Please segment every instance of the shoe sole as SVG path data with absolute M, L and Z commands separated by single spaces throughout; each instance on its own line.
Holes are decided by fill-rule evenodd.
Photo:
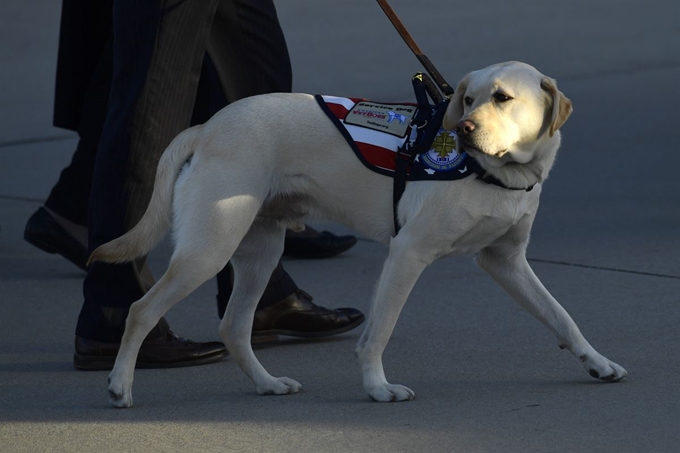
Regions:
M 136 362 L 135 368 L 140 369 L 155 369 L 176 368 L 196 366 L 208 364 L 221 360 L 229 355 L 228 350 L 220 353 L 197 359 L 173 362 Z M 76 353 L 74 356 L 74 367 L 79 370 L 93 371 L 112 370 L 115 363 L 115 357 L 96 357 L 80 355 Z
M 354 322 L 343 327 L 334 330 L 321 332 L 305 332 L 285 330 L 279 330 L 281 329 L 256 332 L 252 334 L 253 342 L 251 343 L 256 344 L 254 338 L 275 335 L 280 335 L 304 338 L 322 338 L 344 333 L 357 327 L 363 323 L 365 319 L 365 315 Z

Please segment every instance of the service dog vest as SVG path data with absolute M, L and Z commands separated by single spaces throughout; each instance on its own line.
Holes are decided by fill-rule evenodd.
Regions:
M 376 103 L 362 99 L 315 95 L 316 99 L 322 109 L 336 126 L 361 162 L 371 170 L 387 176 L 394 177 L 396 166 L 396 151 L 406 142 L 410 123 L 419 108 L 415 105 L 407 103 L 399 104 Z M 428 150 L 417 155 L 407 171 L 407 180 L 458 180 L 474 174 L 473 169 L 468 163 L 474 160 L 464 152 L 458 153 L 456 149 L 456 132 L 444 129 L 439 124 L 439 130 Z

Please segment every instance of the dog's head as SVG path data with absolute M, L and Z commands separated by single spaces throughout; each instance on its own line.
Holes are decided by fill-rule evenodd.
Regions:
M 468 152 L 493 167 L 501 167 L 509 162 L 526 163 L 531 162 L 546 140 L 553 138 L 572 112 L 572 103 L 557 88 L 555 80 L 543 75 L 530 65 L 518 62 L 505 62 L 466 75 L 459 84 L 452 98 L 444 118 L 443 127 L 457 131 L 459 144 Z

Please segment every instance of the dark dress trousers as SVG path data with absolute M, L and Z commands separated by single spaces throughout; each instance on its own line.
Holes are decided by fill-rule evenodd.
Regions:
M 74 212 L 63 216 L 77 222 L 84 216 L 82 206 L 88 203 L 62 202 L 76 191 L 90 194 L 87 220 L 90 250 L 123 234 L 136 224 L 145 211 L 151 195 L 158 161 L 165 148 L 176 135 L 193 123 L 201 123 L 229 102 L 248 96 L 268 92 L 291 91 L 291 69 L 284 38 L 271 0 L 119 0 L 109 1 L 65 0 L 63 5 L 55 106 L 55 125 L 78 131 L 82 138 L 72 163 L 64 172 L 80 171 L 87 165 L 94 166 L 93 179 L 62 177 L 45 204 L 70 204 Z M 130 305 L 141 297 L 153 282 L 143 259 L 136 262 L 119 265 L 95 263 L 89 267 L 84 284 L 84 299 L 75 334 L 93 340 L 119 342 Z M 285 297 L 297 288 L 280 264 L 271 279 L 270 298 Z M 150 336 L 163 334 L 168 325 L 162 320 Z M 223 271 L 217 279 L 225 280 L 227 272 Z M 64 205 L 54 211 L 63 213 Z

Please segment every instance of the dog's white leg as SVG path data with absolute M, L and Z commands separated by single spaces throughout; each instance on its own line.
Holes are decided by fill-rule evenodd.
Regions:
M 361 337 L 357 346 L 356 352 L 362 370 L 364 389 L 374 401 L 385 402 L 392 402 L 410 400 L 416 398 L 414 392 L 405 386 L 387 383 L 382 362 L 382 355 L 392 333 L 405 302 L 419 276 L 431 260 L 423 258 L 409 240 L 405 239 L 405 233 L 402 229 L 401 234 L 391 240 L 389 254 L 383 268 L 365 330 Z
M 585 369 L 593 377 L 611 382 L 620 380 L 627 376 L 627 370 L 598 353 L 586 340 L 573 320 L 563 307 L 553 298 L 534 273 L 526 259 L 523 246 L 513 247 L 502 245 L 484 249 L 477 258 L 477 263 L 485 270 L 526 310 L 550 329 L 557 338 L 560 348 L 566 348 L 581 361 Z
M 275 378 L 267 372 L 254 355 L 251 344 L 251 335 L 255 310 L 270 278 L 283 252 L 285 227 L 274 222 L 260 221 L 254 224 L 239 246 L 231 261 L 234 268 L 234 287 L 223 319 L 220 325 L 219 331 L 233 359 L 255 384 L 257 393 L 264 395 L 278 395 L 296 393 L 302 388 L 299 383 L 286 377 Z
M 169 309 L 192 292 L 203 283 L 218 273 L 226 264 L 226 259 L 217 261 L 199 257 L 174 257 L 167 271 L 148 293 L 130 307 L 130 311 L 126 321 L 126 326 L 114 367 L 108 378 L 108 389 L 111 405 L 122 408 L 133 406 L 132 391 L 135 364 L 141 344 L 151 330 Z
M 135 363 L 141 344 L 148 333 L 168 310 L 203 283 L 214 276 L 223 268 L 238 246 L 241 238 L 245 235 L 260 206 L 260 201 L 254 197 L 229 197 L 226 190 L 222 193 L 206 192 L 201 184 L 187 184 L 188 188 L 185 192 L 175 192 L 176 203 L 183 209 L 177 209 L 174 221 L 176 229 L 176 246 L 167 271 L 146 295 L 132 305 L 126 323 L 126 327 L 114 367 L 109 377 L 109 392 L 112 405 L 119 407 L 128 407 L 132 405 L 131 393 Z

